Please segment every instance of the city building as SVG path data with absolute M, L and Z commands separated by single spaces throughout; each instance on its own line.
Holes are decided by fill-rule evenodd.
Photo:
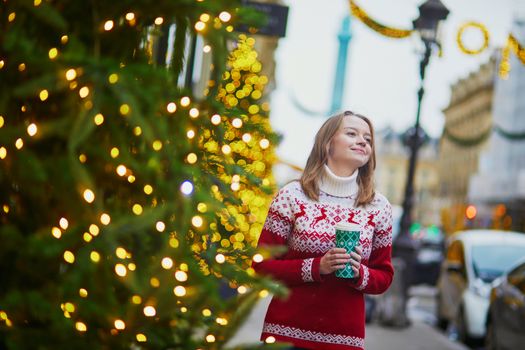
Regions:
M 407 177 L 409 149 L 403 143 L 404 134 L 395 132 L 392 128 L 388 127 L 377 131 L 375 140 L 377 164 L 375 175 L 375 180 L 378 191 L 385 195 L 394 207 L 402 208 Z M 412 218 L 412 222 L 418 222 L 424 226 L 440 224 L 440 214 L 436 204 L 436 195 L 439 183 L 437 163 L 439 152 L 437 139 L 428 138 L 419 151 L 414 183 L 414 206 Z
M 525 67 L 512 52 L 510 59 L 511 69 L 507 79 L 497 79 L 495 85 L 493 108 L 492 134 L 487 147 L 481 152 L 479 164 L 476 174 L 472 177 L 468 191 L 468 199 L 477 209 L 476 225 L 518 230 L 525 232 Z M 525 21 L 515 21 L 512 32 L 521 44 L 525 43 Z
M 443 110 L 445 118 L 444 128 L 440 141 L 440 151 L 438 164 L 439 180 L 439 193 L 442 225 L 444 230 L 447 234 L 463 228 L 466 224 L 465 211 L 469 201 L 467 197 L 470 178 L 478 169 L 479 156 L 482 151 L 487 148 L 487 140 L 491 134 L 494 87 L 497 77 L 495 56 L 492 56 L 489 61 L 482 65 L 476 70 L 452 85 L 449 105 Z
M 185 27 L 186 35 L 183 59 L 184 63 L 177 82 L 178 86 L 189 88 L 193 91 L 194 96 L 201 99 L 207 93 L 213 67 L 211 48 L 202 36 L 197 34 Z M 254 48 L 258 55 L 258 59 L 263 67 L 260 73 L 268 78 L 268 83 L 264 92 L 263 101 L 267 101 L 267 97 L 275 88 L 275 61 L 274 56 L 280 37 L 285 34 L 280 32 L 259 34 L 251 28 L 245 28 L 250 32 L 249 36 L 255 39 Z M 174 57 L 174 47 L 176 39 L 177 23 L 166 23 L 156 28 L 152 27 L 146 44 L 155 62 L 170 66 Z M 273 30 L 286 31 L 286 12 L 281 10 L 278 19 L 270 16 L 275 15 L 266 7 L 274 5 L 284 8 L 282 0 L 255 0 L 244 5 L 252 7 L 261 4 L 258 10 L 268 15 L 273 26 L 268 26 L 267 30 Z M 227 43 L 232 51 L 236 43 L 233 39 Z

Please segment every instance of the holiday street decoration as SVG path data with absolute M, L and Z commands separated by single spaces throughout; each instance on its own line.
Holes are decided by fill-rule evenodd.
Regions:
M 414 30 L 408 29 L 403 29 L 395 28 L 384 25 L 373 19 L 359 6 L 352 0 L 349 1 L 350 4 L 351 14 L 371 29 L 377 32 L 382 35 L 393 38 L 404 38 L 408 37 L 413 34 Z
M 499 126 L 495 125 L 493 128 L 495 132 L 496 132 L 502 137 L 510 141 L 525 141 L 525 131 L 519 132 L 520 131 L 515 132 L 511 132 L 502 128 Z
M 512 34 L 509 34 L 506 44 L 502 51 L 502 58 L 500 63 L 500 67 L 499 74 L 502 78 L 507 78 L 511 68 L 510 61 L 510 53 L 511 51 L 518 57 L 522 64 L 525 64 L 525 49 Z
M 460 147 L 471 147 L 476 146 L 484 142 L 491 136 L 492 132 L 496 132 L 498 135 L 511 142 L 525 141 L 525 132 L 512 132 L 505 129 L 497 125 L 490 125 L 487 129 L 476 136 L 470 137 L 461 137 L 456 135 L 447 128 L 445 126 L 443 133 L 443 137 Z
M 457 44 L 461 52 L 470 55 L 476 55 L 481 53 L 489 47 L 490 37 L 488 29 L 482 23 L 470 21 L 461 25 L 458 30 L 456 37 Z M 384 25 L 370 17 L 360 6 L 356 4 L 355 0 L 349 0 L 350 8 L 352 15 L 358 19 L 364 24 L 381 35 L 396 39 L 400 39 L 408 37 L 415 32 L 414 30 L 394 28 Z M 514 53 L 518 58 L 522 64 L 525 64 L 525 48 L 521 45 L 513 34 L 509 32 L 506 44 L 502 49 L 502 59 L 500 63 L 499 75 L 502 79 L 506 79 L 510 70 L 510 52 Z M 463 33 L 469 29 L 476 29 L 480 31 L 483 38 L 480 48 L 473 48 L 463 43 Z
M 480 53 L 488 47 L 489 43 L 489 33 L 486 27 L 482 24 L 478 22 L 468 22 L 459 27 L 457 34 L 457 43 L 459 48 L 463 53 L 471 55 L 475 55 Z M 483 36 L 483 43 L 480 48 L 476 49 L 467 48 L 463 43 L 462 37 L 464 32 L 469 28 L 476 28 L 480 30 Z
M 1 2 L 0 19 L 0 289 L 0 349 L 39 348 L 70 349 L 222 349 L 258 298 L 283 291 L 269 280 L 256 277 L 249 263 L 264 258 L 253 250 L 274 185 L 271 170 L 276 139 L 268 124 L 268 105 L 262 102 L 267 78 L 262 75 L 251 38 L 241 37 L 236 49 L 229 55 L 226 42 L 235 43 L 234 24 L 253 18 L 237 1 L 216 0 L 152 1 L 62 1 L 23 0 Z M 201 35 L 214 59 L 208 96 L 200 100 L 176 84 L 184 62 L 186 30 Z M 173 56 L 167 67 L 153 62 L 151 40 L 163 24 L 176 22 Z
M 483 142 L 486 141 L 491 134 L 492 130 L 490 127 L 485 131 L 476 136 L 472 137 L 459 137 L 451 133 L 449 129 L 445 127 L 443 131 L 443 137 L 455 144 L 462 147 L 470 147 L 478 145 Z

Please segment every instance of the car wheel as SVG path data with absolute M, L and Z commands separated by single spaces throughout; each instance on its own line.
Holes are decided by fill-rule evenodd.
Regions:
M 472 347 L 475 343 L 475 339 L 470 336 L 469 337 L 466 321 L 465 314 L 463 308 L 464 307 L 460 307 L 456 318 L 456 322 L 458 337 L 459 341 L 460 341 L 468 346 Z
M 498 345 L 497 339 L 493 323 L 489 320 L 488 324 L 487 325 L 487 332 L 485 340 L 485 346 L 486 350 L 500 350 L 500 348 Z

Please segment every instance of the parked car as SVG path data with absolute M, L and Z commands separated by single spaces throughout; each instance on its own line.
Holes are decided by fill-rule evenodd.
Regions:
M 437 304 L 436 308 L 438 324 L 445 329 L 449 325 L 454 326 L 457 332 L 458 338 L 465 343 L 470 344 L 478 342 L 486 336 L 486 318 L 489 305 L 489 296 L 492 282 L 500 276 L 521 258 L 525 258 L 525 233 L 491 230 L 469 230 L 454 234 L 447 241 L 445 259 L 442 264 L 437 285 Z
M 506 274 L 496 280 L 490 294 L 490 301 L 489 312 L 487 318 L 487 335 L 485 340 L 486 350 L 510 350 L 522 348 L 525 343 L 525 259 L 523 259 L 513 268 Z

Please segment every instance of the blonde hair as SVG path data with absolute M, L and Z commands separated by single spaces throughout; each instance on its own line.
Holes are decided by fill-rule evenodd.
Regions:
M 328 160 L 328 147 L 332 139 L 341 126 L 343 119 L 348 116 L 356 117 L 365 121 L 369 126 L 371 137 L 371 153 L 369 161 L 359 169 L 357 180 L 358 188 L 358 192 L 356 200 L 356 206 L 360 206 L 368 204 L 374 199 L 375 193 L 373 179 L 373 175 L 376 164 L 374 137 L 374 130 L 371 121 L 365 116 L 348 111 L 332 116 L 324 123 L 316 134 L 315 141 L 309 156 L 304 170 L 300 179 L 301 186 L 306 196 L 312 200 L 319 201 L 319 183 L 324 172 L 324 166 Z

